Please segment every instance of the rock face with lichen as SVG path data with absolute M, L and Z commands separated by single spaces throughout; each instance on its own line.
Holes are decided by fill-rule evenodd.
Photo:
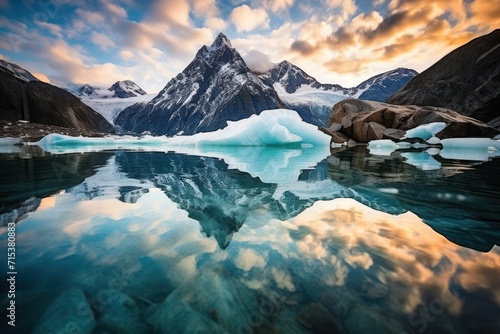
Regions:
M 346 142 L 349 138 L 359 143 L 366 143 L 372 140 L 383 139 L 397 140 L 404 136 L 405 132 L 420 125 L 436 122 L 445 122 L 448 126 L 435 136 L 441 139 L 456 137 L 493 137 L 500 133 L 499 131 L 478 120 L 460 114 L 452 110 L 436 107 L 403 106 L 371 101 L 349 99 L 337 103 L 333 108 L 329 121 L 329 128 L 321 130 L 331 135 L 333 142 L 341 143 Z

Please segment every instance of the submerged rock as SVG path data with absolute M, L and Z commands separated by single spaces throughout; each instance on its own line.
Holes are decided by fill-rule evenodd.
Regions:
M 264 319 L 260 312 L 254 292 L 241 283 L 233 279 L 212 270 L 205 270 L 190 280 L 186 281 L 169 295 L 154 314 L 149 319 L 149 323 L 154 326 L 157 332 L 168 333 L 192 333 L 196 332 L 211 333 L 225 333 L 226 331 L 231 333 L 246 332 L 262 325 Z
M 139 310 L 135 302 L 128 295 L 115 291 L 109 291 L 107 298 L 97 305 L 97 311 L 99 315 L 99 318 L 97 322 L 96 331 L 100 333 L 122 333 L 127 334 L 144 333 L 148 333 L 148 329 L 145 322 L 141 318 Z
M 321 304 L 317 303 L 313 303 L 306 307 L 299 313 L 297 317 L 300 323 L 308 328 L 312 329 L 314 333 L 323 334 L 329 334 L 340 333 L 338 325 L 333 317 Z
M 45 313 L 39 320 L 35 326 L 33 333 L 37 334 L 56 333 L 91 333 L 96 324 L 92 310 L 83 292 L 78 289 L 72 289 L 65 292 L 61 295 L 50 305 Z

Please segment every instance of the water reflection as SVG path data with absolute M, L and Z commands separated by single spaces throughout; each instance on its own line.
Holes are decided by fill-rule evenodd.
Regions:
M 81 183 L 88 177 L 94 174 L 99 166 L 103 166 L 113 154 L 104 152 L 89 154 L 70 154 L 62 156 L 53 156 L 49 154 L 38 152 L 31 152 L 27 155 L 25 151 L 21 155 L 13 154 L 0 155 L 0 222 L 4 225 L 9 221 L 14 221 L 25 213 L 32 211 L 40 204 L 40 199 L 53 194 L 59 191 Z
M 319 199 L 339 197 L 345 189 L 329 179 L 324 161 L 315 167 L 318 157 L 314 150 L 305 150 L 302 155 L 302 150 L 249 148 L 243 148 L 235 154 L 229 154 L 221 149 L 215 155 L 224 157 L 224 161 L 217 158 L 172 153 L 148 152 L 123 152 L 117 155 L 116 160 L 120 170 L 129 178 L 140 180 L 147 180 L 165 192 L 169 198 L 189 213 L 189 217 L 198 221 L 203 232 L 209 237 L 214 236 L 221 248 L 225 249 L 229 244 L 233 235 L 246 222 L 265 221 L 271 218 L 285 219 L 296 215 Z
M 500 250 L 498 246 L 498 161 L 480 164 L 440 161 L 442 168 L 424 171 L 413 166 L 402 155 L 374 156 L 359 148 L 343 151 L 324 159 L 319 151 L 247 148 L 233 153 L 224 150 L 205 152 L 199 156 L 159 152 L 135 152 L 89 153 L 103 156 L 94 157 L 83 182 L 62 184 L 64 191 L 51 190 L 17 226 L 17 302 L 19 314 L 29 314 L 19 325 L 19 332 L 58 332 L 66 330 L 69 322 L 82 332 L 148 332 L 311 333 L 331 332 L 348 333 L 432 333 L 497 333 L 500 328 Z M 53 172 L 46 167 L 33 184 L 40 186 L 46 172 L 49 180 Z M 0 235 L 0 252 L 6 253 L 6 235 L 4 227 Z M 53 157 L 47 155 L 42 165 L 50 167 Z M 6 293 L 2 293 L 0 308 L 7 305 Z
M 340 151 L 328 158 L 330 177 L 343 186 L 352 189 L 365 198 L 372 198 L 366 204 L 373 208 L 391 213 L 414 212 L 435 230 L 450 240 L 460 245 L 482 251 L 488 251 L 495 245 L 500 245 L 500 220 L 498 212 L 500 181 L 497 176 L 500 169 L 500 159 L 495 159 L 486 163 L 457 161 L 440 159 L 441 169 L 424 170 L 408 164 L 404 153 L 395 152 L 388 156 L 371 155 L 362 146 Z
M 432 332 L 455 333 L 475 331 L 495 334 L 500 327 L 498 316 L 500 309 L 500 248 L 495 246 L 489 253 L 481 253 L 455 245 L 435 232 L 411 212 L 394 216 L 374 210 L 351 199 L 319 201 L 295 217 L 287 220 L 270 219 L 264 222 L 243 225 L 225 250 L 220 249 L 215 240 L 200 233 L 198 222 L 192 219 L 159 189 L 151 188 L 133 204 L 104 196 L 75 202 L 71 191 L 54 196 L 54 204 L 32 213 L 18 225 L 19 293 L 17 300 L 19 308 L 37 316 L 31 323 L 21 325 L 25 330 L 62 329 L 67 323 L 67 318 L 57 310 L 82 302 L 81 291 L 93 313 L 73 318 L 80 327 L 119 332 L 132 328 L 137 332 L 173 332 L 188 333 L 193 330 L 236 333 L 254 331 L 286 333 L 337 331 L 343 333 L 364 333 L 369 332 L 402 333 Z M 1 247 L 5 248 L 5 237 L 1 236 Z

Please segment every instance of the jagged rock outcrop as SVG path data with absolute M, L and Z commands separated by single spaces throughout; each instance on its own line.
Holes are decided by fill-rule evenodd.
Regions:
M 82 102 L 72 94 L 64 90 L 46 83 L 36 80 L 28 81 L 21 79 L 9 72 L 0 68 L 0 107 L 0 119 L 14 122 L 18 120 L 26 120 L 35 123 L 100 132 L 110 133 L 114 131 L 113 126 L 102 117 L 102 116 Z
M 228 121 L 234 121 L 249 117 L 253 114 L 259 114 L 262 110 L 281 108 L 283 104 L 274 90 L 266 85 L 249 69 L 240 55 L 231 45 L 230 41 L 223 34 L 219 35 L 210 47 L 203 46 L 197 53 L 193 61 L 188 65 L 184 71 L 171 80 L 157 96 L 147 104 L 137 104 L 127 108 L 120 113 L 115 120 L 115 124 L 119 125 L 125 130 L 137 133 L 148 132 L 157 135 L 191 134 L 212 131 L 225 127 Z
M 404 133 L 402 132 L 421 125 L 436 122 L 444 122 L 449 125 L 435 136 L 441 139 L 455 137 L 494 137 L 499 131 L 478 120 L 460 114 L 452 110 L 435 107 L 401 106 L 378 102 L 353 99 L 349 99 L 337 103 L 333 109 L 329 121 L 329 129 L 323 130 L 325 132 L 329 131 L 333 133 L 332 137 L 335 142 L 346 142 L 336 132 L 346 136 L 359 143 L 366 143 L 372 140 L 383 139 L 399 139 Z
M 489 34 L 475 39 L 451 52 L 429 68 L 414 78 L 399 91 L 390 97 L 387 102 L 393 104 L 443 107 L 455 110 L 461 114 L 475 118 L 500 129 L 500 28 Z

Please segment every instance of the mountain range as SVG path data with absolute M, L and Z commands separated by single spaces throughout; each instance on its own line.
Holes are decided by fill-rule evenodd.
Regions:
M 352 98 L 376 101 L 387 101 L 393 104 L 445 107 L 486 122 L 493 127 L 500 127 L 500 90 L 497 84 L 500 77 L 500 68 L 498 60 L 500 56 L 500 29 L 478 38 L 453 51 L 421 74 L 411 69 L 400 68 L 377 75 L 352 88 L 345 88 L 339 85 L 321 83 L 301 69 L 287 61 L 276 64 L 266 73 L 254 73 L 224 34 L 219 34 L 211 46 L 200 48 L 192 62 L 156 95 L 148 95 L 132 81 L 118 81 L 108 89 L 84 85 L 72 90 L 79 98 L 77 102 L 62 89 L 39 81 L 28 71 L 15 64 L 0 60 L 0 94 L 4 97 L 0 103 L 0 119 L 8 122 L 22 119 L 40 123 L 77 128 L 82 127 L 93 131 L 110 132 L 113 123 L 120 132 L 135 133 L 150 133 L 156 135 L 176 135 L 212 131 L 225 127 L 227 122 L 243 119 L 267 109 L 286 108 L 295 110 L 306 122 L 325 127 L 332 112 L 332 106 L 345 99 Z
M 130 80 L 116 81 L 112 86 L 106 89 L 102 87 L 92 86 L 88 84 L 85 84 L 76 89 L 73 93 L 77 96 L 84 98 L 94 99 L 107 98 L 126 98 L 135 97 L 147 94 L 143 89 L 134 82 Z
M 224 127 L 230 121 L 243 119 L 267 109 L 286 108 L 296 110 L 304 121 L 320 126 L 326 125 L 332 107 L 336 102 L 349 97 L 365 95 L 375 99 L 384 100 L 418 73 L 407 69 L 397 69 L 372 78 L 354 88 L 344 88 L 340 85 L 322 84 L 296 66 L 286 61 L 277 64 L 268 72 L 263 74 L 252 72 L 238 52 L 233 48 L 228 38 L 221 32 L 210 47 L 203 46 L 197 53 L 193 61 L 179 74 L 169 82 L 157 96 L 147 103 L 138 103 L 123 110 L 115 119 L 115 124 L 128 132 L 139 133 L 147 132 L 157 135 L 174 135 L 213 131 Z

